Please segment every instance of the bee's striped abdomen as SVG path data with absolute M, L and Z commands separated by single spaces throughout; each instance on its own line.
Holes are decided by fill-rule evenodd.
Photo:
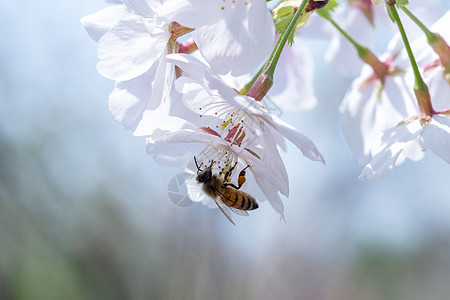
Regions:
M 258 208 L 258 205 L 256 201 L 253 197 L 248 194 L 235 189 L 231 187 L 227 187 L 223 192 L 220 198 L 224 204 L 230 207 L 242 210 L 252 210 Z

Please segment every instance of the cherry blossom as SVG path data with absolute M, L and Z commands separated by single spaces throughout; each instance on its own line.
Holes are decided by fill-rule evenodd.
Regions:
M 263 109 L 260 103 L 249 97 L 238 93 L 230 87 L 217 75 L 211 72 L 206 65 L 189 55 L 177 54 L 172 54 L 167 56 L 168 61 L 177 65 L 183 70 L 183 76 L 176 80 L 176 89 L 182 94 L 183 102 L 188 108 L 197 114 L 196 119 L 191 119 L 178 130 L 167 131 L 163 134 L 159 134 L 152 129 L 148 131 L 145 127 L 137 131 L 137 135 L 150 135 L 148 139 L 150 152 L 154 154 L 168 147 L 162 145 L 173 143 L 182 143 L 197 144 L 205 145 L 196 155 L 200 164 L 206 165 L 213 160 L 217 162 L 216 167 L 220 171 L 237 162 L 243 167 L 249 165 L 250 174 L 253 178 L 247 185 L 251 189 L 253 180 L 259 188 L 259 192 L 252 189 L 254 193 L 264 195 L 279 214 L 283 216 L 283 206 L 279 193 L 288 196 L 289 188 L 287 173 L 278 150 L 280 135 L 294 143 L 307 157 L 324 163 L 324 159 L 311 141 L 292 127 Z M 170 154 L 174 151 L 186 153 L 190 147 L 171 147 Z
M 380 142 L 379 140 L 383 131 L 393 127 L 399 123 L 403 118 L 402 116 L 413 114 L 416 110 L 414 102 L 412 89 L 405 83 L 405 64 L 399 62 L 398 55 L 391 49 L 396 48 L 399 39 L 395 38 L 390 44 L 386 53 L 382 56 L 378 66 L 379 70 L 377 75 L 371 66 L 365 65 L 362 69 L 361 73 L 352 83 L 344 98 L 340 107 L 341 119 L 341 128 L 351 154 L 353 160 L 362 165 L 366 164 L 374 150 L 379 146 Z
M 450 164 L 450 85 L 445 79 L 444 69 L 439 60 L 438 56 L 427 42 L 424 35 L 411 43 L 412 49 L 417 55 L 419 63 L 424 74 L 426 83 L 428 84 L 432 106 L 431 113 L 427 115 L 420 111 L 416 103 L 414 101 L 414 111 L 402 114 L 394 120 L 398 121 L 398 126 L 393 126 L 382 134 L 380 147 L 374 149 L 374 155 L 370 163 L 365 166 L 359 179 L 378 180 L 387 176 L 394 166 L 403 163 L 402 156 L 411 157 L 411 153 L 415 153 L 411 158 L 416 160 L 422 158 L 425 150 L 429 149 L 446 162 Z M 450 37 L 450 32 L 447 25 L 450 18 L 450 13 L 446 13 L 430 30 L 440 33 L 447 41 Z M 412 91 L 413 74 L 409 69 L 406 79 L 410 91 Z M 406 64 L 408 60 L 405 52 L 399 60 Z M 415 100 L 414 95 L 410 98 Z
M 170 91 L 174 76 L 174 68 L 163 60 L 164 56 L 174 50 L 176 37 L 190 31 L 190 29 L 182 27 L 175 23 L 169 23 L 158 17 L 154 12 L 160 3 L 159 1 L 135 1 L 126 1 L 121 5 L 114 5 L 82 19 L 83 24 L 94 39 L 98 40 L 98 56 L 100 61 L 97 66 L 98 72 L 105 77 L 116 81 L 114 89 L 109 98 L 109 107 L 114 118 L 123 125 L 125 129 L 135 130 L 142 118 L 142 113 L 146 110 L 155 110 L 166 97 Z
M 408 159 L 420 160 L 428 149 L 450 164 L 450 48 L 447 42 L 450 38 L 450 14 L 441 0 L 432 0 L 426 3 L 416 2 L 400 9 L 412 20 L 405 21 L 406 33 L 395 6 L 375 7 L 370 0 L 347 0 L 331 15 L 336 3 L 328 10 L 318 11 L 329 2 L 297 0 L 271 3 L 272 15 L 266 0 L 124 0 L 80 20 L 88 33 L 98 44 L 98 73 L 114 82 L 114 88 L 109 97 L 109 107 L 113 117 L 136 136 L 145 138 L 147 151 L 158 164 L 185 168 L 187 193 L 191 200 L 215 207 L 220 205 L 204 192 L 195 175 L 203 168 L 211 167 L 214 174 L 230 174 L 229 169 L 235 170 L 229 179 L 260 202 L 267 200 L 277 213 L 284 219 L 283 196 L 289 197 L 289 178 L 280 150 L 285 150 L 287 141 L 291 142 L 309 159 L 325 163 L 324 158 L 310 139 L 272 113 L 267 103 L 274 103 L 283 110 L 296 111 L 313 109 L 317 103 L 313 85 L 314 67 L 312 56 L 301 39 L 308 35 L 332 40 L 324 58 L 340 75 L 347 76 L 359 75 L 350 85 L 340 107 L 341 128 L 353 159 L 364 167 L 359 179 L 377 180 L 386 177 L 393 168 Z M 396 21 L 400 35 L 387 30 L 383 38 L 392 39 L 385 53 L 378 58 L 369 48 L 373 46 L 372 27 L 386 21 L 390 23 Z M 439 33 L 442 39 L 430 34 L 426 28 L 444 13 L 444 16 L 429 29 Z M 238 174 L 242 170 L 247 170 L 245 184 Z M 275 23 L 280 35 L 275 43 Z M 324 19 L 315 18 L 319 13 Z M 418 15 L 424 26 L 413 14 Z
M 366 47 L 373 48 L 374 42 L 371 27 L 382 25 L 391 27 L 394 33 L 393 25 L 386 12 L 386 8 L 382 6 L 374 6 L 371 1 L 363 0 L 349 0 L 347 5 L 344 1 L 333 16 L 338 24 L 353 38 L 360 44 Z M 353 45 L 346 39 L 336 29 L 330 29 L 330 24 L 324 24 L 320 25 L 314 24 L 316 27 L 313 33 L 320 37 L 329 36 L 327 33 L 331 32 L 331 42 L 325 56 L 326 62 L 341 76 L 345 76 L 352 77 L 358 74 L 362 66 L 362 62 L 359 58 Z M 408 7 L 414 14 L 420 15 L 421 19 L 425 25 L 430 26 L 444 13 L 449 9 L 443 0 L 432 0 L 427 2 L 416 1 L 412 1 Z M 414 38 L 419 36 L 422 33 L 412 21 L 405 19 L 408 36 Z M 400 48 L 394 50 L 400 50 Z

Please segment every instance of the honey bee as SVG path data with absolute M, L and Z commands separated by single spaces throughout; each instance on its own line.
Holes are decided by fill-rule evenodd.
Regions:
M 237 186 L 230 181 L 231 175 L 237 164 L 237 162 L 228 170 L 226 170 L 224 177 L 221 176 L 222 172 L 214 174 L 212 172 L 212 167 L 215 161 L 211 161 L 210 166 L 200 170 L 200 168 L 195 157 L 194 158 L 195 164 L 197 168 L 197 175 L 196 180 L 202 184 L 202 188 L 205 193 L 213 199 L 219 208 L 232 224 L 236 225 L 233 221 L 229 212 L 230 210 L 239 215 L 248 216 L 248 211 L 253 210 L 258 208 L 258 204 L 252 196 L 244 192 L 239 190 L 246 180 L 245 175 L 245 171 L 249 166 L 245 167 L 239 174 Z

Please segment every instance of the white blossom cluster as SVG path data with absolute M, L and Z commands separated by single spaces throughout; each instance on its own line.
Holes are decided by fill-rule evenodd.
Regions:
M 243 89 L 271 55 L 280 33 L 275 25 L 277 7 L 299 6 L 301 1 L 231 0 L 123 0 L 82 19 L 82 24 L 93 39 L 98 42 L 98 73 L 116 82 L 109 99 L 109 108 L 114 118 L 135 135 L 146 137 L 147 151 L 158 163 L 170 166 L 186 166 L 189 171 L 197 172 L 193 157 L 195 156 L 200 166 L 207 167 L 214 161 L 214 173 L 224 172 L 237 162 L 239 170 L 248 166 L 247 183 L 241 188 L 259 201 L 267 200 L 282 218 L 284 211 L 280 195 L 289 196 L 289 185 L 287 172 L 278 150 L 285 148 L 285 139 L 289 140 L 309 159 L 325 163 L 324 159 L 312 141 L 296 129 L 265 109 L 260 98 Z M 417 160 L 423 156 L 423 151 L 428 148 L 450 164 L 450 80 L 445 63 L 426 42 L 425 35 L 412 24 L 406 23 L 413 50 L 430 92 L 433 114 L 426 119 L 420 114 L 413 89 L 414 77 L 407 55 L 398 36 L 394 36 L 388 50 L 380 59 L 384 67 L 382 76 L 360 60 L 349 42 L 323 19 L 312 13 L 310 18 L 305 14 L 302 22 L 307 23 L 296 32 L 296 43 L 285 47 L 273 77 L 273 85 L 264 91 L 281 109 L 295 111 L 313 109 L 317 103 L 313 85 L 313 63 L 309 50 L 298 41 L 298 36 L 307 35 L 331 39 L 331 43 L 325 58 L 341 76 L 353 76 L 361 72 L 349 88 L 340 108 L 342 131 L 355 161 L 364 166 L 360 178 L 379 179 L 387 175 L 395 164 L 399 164 L 406 158 Z M 334 14 L 344 29 L 358 41 L 369 47 L 373 44 L 371 26 L 377 22 L 389 24 L 386 8 L 374 6 L 371 1 L 359 0 L 342 1 Z M 450 14 L 440 0 L 410 6 L 427 25 L 446 40 L 450 39 Z M 213 203 L 204 193 L 190 194 L 192 200 Z M 309 0 L 308 5 L 327 1 Z
M 390 173 L 394 166 L 402 164 L 406 158 L 416 161 L 424 156 L 425 150 L 429 149 L 446 162 L 450 164 L 450 74 L 443 61 L 428 44 L 425 35 L 410 30 L 412 50 L 417 60 L 420 71 L 428 87 L 433 111 L 430 116 L 422 116 L 414 92 L 414 75 L 406 52 L 398 34 L 390 42 L 387 50 L 380 58 L 386 68 L 385 76 L 380 79 L 368 65 L 363 66 L 360 74 L 353 82 L 346 94 L 340 108 L 342 131 L 349 147 L 353 159 L 364 167 L 359 179 L 378 180 L 384 178 Z M 430 14 L 435 16 L 430 30 L 441 35 L 446 41 L 450 41 L 450 12 L 436 7 L 428 7 L 428 3 L 416 6 L 417 10 L 423 9 L 424 15 L 431 19 Z M 447 44 L 447 54 L 450 58 L 450 49 Z M 438 6 L 438 1 L 429 1 L 433 4 Z

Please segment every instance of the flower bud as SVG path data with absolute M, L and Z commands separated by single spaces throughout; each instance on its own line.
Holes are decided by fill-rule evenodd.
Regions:
M 371 25 L 373 26 L 375 25 L 374 18 L 373 3 L 369 0 L 348 0 L 349 4 L 353 7 L 360 10 L 364 15 Z
M 416 82 L 415 86 L 414 87 L 414 92 L 416 96 L 418 103 L 420 114 L 421 119 L 427 120 L 426 119 L 426 118 L 432 116 L 436 113 L 432 107 L 430 94 L 428 88 L 424 82 Z
M 450 48 L 446 41 L 445 41 L 443 37 L 436 33 L 434 33 L 431 38 L 431 40 L 429 37 L 429 43 L 433 49 L 438 55 L 440 59 L 440 62 L 443 67 L 444 71 L 443 72 L 443 76 L 446 81 L 450 83 Z
M 374 73 L 380 81 L 384 83 L 385 77 L 390 74 L 389 73 L 389 69 L 388 65 L 380 61 L 376 55 L 366 47 L 359 47 L 357 49 L 359 57 L 366 63 L 371 66 L 374 72 Z
M 327 0 L 308 0 L 308 4 L 306 5 L 305 12 L 308 13 L 317 9 L 320 9 L 324 7 L 328 4 L 329 1 Z
M 385 1 L 387 5 L 394 6 L 396 4 L 396 0 L 387 0 Z

